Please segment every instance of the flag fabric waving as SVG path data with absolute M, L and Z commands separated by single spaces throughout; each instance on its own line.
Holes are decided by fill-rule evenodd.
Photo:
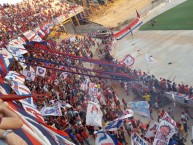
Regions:
M 100 105 L 97 104 L 93 102 L 89 101 L 88 103 L 86 117 L 86 123 L 87 125 L 96 126 L 102 127 L 102 116 L 103 114 L 100 108 Z
M 52 107 L 48 107 L 44 106 L 41 111 L 40 111 L 43 116 L 62 116 L 61 108 L 61 104 L 57 101 L 55 103 L 54 101 L 54 106 Z
M 118 141 L 116 141 L 114 137 L 112 136 L 114 135 L 110 135 L 102 131 L 98 131 L 100 132 L 97 132 L 97 136 L 95 140 L 95 145 L 119 145 Z
M 149 105 L 147 101 L 137 101 L 135 102 L 129 102 L 129 104 L 132 110 L 137 113 L 150 118 L 150 116 Z
M 10 108 L 18 114 L 21 118 L 24 124 L 22 128 L 13 131 L 17 134 L 23 138 L 28 144 L 29 145 L 75 145 L 66 139 L 67 137 L 68 139 L 68 134 L 65 132 L 57 130 L 38 120 L 34 117 L 29 114 L 21 107 L 16 104 L 9 102 L 9 104 Z
M 18 83 L 23 84 L 25 80 L 25 77 L 24 76 L 20 74 L 15 71 L 9 71 L 7 75 L 6 74 L 5 78 L 10 81 L 14 81 Z
M 3 54 L 0 54 L 0 72 L 3 77 L 5 77 L 6 76 L 8 72 L 8 68 L 7 67 L 4 59 Z
M 123 121 L 124 120 L 116 119 L 112 121 L 107 124 L 104 128 L 105 131 L 115 131 L 116 130 L 122 125 Z
M 31 71 L 24 69 L 23 72 L 23 74 L 26 78 L 26 80 L 33 81 L 35 80 L 35 73 Z
M 11 53 L 8 52 L 7 49 L 3 48 L 0 48 L 0 54 L 2 54 L 6 65 L 8 69 L 9 67 L 13 61 L 14 59 Z
M 17 95 L 26 96 L 31 96 L 32 95 L 31 92 L 28 87 L 23 84 L 17 83 L 19 82 L 11 81 L 11 87 L 15 92 Z

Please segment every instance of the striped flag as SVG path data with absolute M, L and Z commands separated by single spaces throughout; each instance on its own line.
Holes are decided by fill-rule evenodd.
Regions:
M 25 80 L 25 76 L 24 76 L 20 74 L 15 71 L 9 71 L 7 75 L 6 74 L 5 79 L 10 80 L 8 81 L 12 81 L 19 82 L 17 83 L 23 84 Z
M 15 92 L 17 95 L 25 96 L 23 95 L 27 96 L 31 96 L 32 95 L 31 92 L 28 87 L 23 84 L 17 83 L 19 82 L 11 81 L 11 87 Z
M 4 58 L 2 54 L 0 54 L 0 72 L 2 76 L 3 77 L 7 75 L 8 71 L 8 69 L 5 62 Z

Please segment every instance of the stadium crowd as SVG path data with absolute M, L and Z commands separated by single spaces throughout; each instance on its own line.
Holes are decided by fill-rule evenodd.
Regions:
M 15 38 L 19 35 L 25 32 L 25 31 L 32 30 L 38 27 L 41 27 L 42 24 L 49 23 L 56 23 L 56 18 L 60 16 L 64 16 L 68 17 L 68 15 L 75 11 L 79 6 L 75 4 L 69 3 L 65 1 L 59 2 L 52 0 L 39 0 L 31 1 L 27 0 L 20 3 L 15 4 L 17 5 L 12 5 L 8 4 L 0 5 L 0 47 L 5 47 L 11 39 Z
M 61 72 L 52 70 L 47 70 L 45 77 L 36 76 L 35 81 L 25 81 L 25 85 L 35 94 L 44 94 L 49 97 L 38 98 L 34 98 L 34 102 L 40 111 L 45 106 L 53 106 L 54 103 L 60 100 L 64 107 L 62 107 L 62 116 L 45 116 L 44 119 L 47 124 L 59 130 L 67 132 L 72 142 L 76 144 L 85 144 L 89 145 L 92 144 L 91 138 L 95 139 L 96 137 L 95 132 L 103 128 L 86 125 L 86 115 L 87 103 L 89 100 L 97 102 L 101 105 L 101 109 L 103 113 L 103 123 L 108 125 L 108 122 L 112 121 L 121 116 L 125 110 L 130 109 L 125 98 L 120 99 L 114 91 L 112 81 L 99 78 L 90 78 L 86 76 L 77 75 L 69 73 L 65 74 Z M 10 39 L 15 37 L 27 30 L 36 28 L 43 23 L 52 21 L 52 19 L 61 15 L 64 15 L 74 9 L 77 5 L 70 5 L 65 2 L 61 3 L 56 3 L 44 0 L 45 1 L 36 1 L 32 2 L 26 1 L 15 6 L 9 5 L 0 6 L 1 12 L 1 40 L 1 47 L 4 47 Z M 172 108 L 160 111 L 159 109 L 163 103 L 164 92 L 169 92 L 171 91 L 188 95 L 191 97 L 193 88 L 183 84 L 177 84 L 174 82 L 161 78 L 159 80 L 155 78 L 155 76 L 125 67 L 119 71 L 133 75 L 138 82 L 120 82 L 127 92 L 128 96 L 132 92 L 140 100 L 145 100 L 149 102 L 150 108 L 150 115 L 154 109 L 157 111 L 158 117 L 155 122 L 160 122 L 165 112 L 167 112 L 174 120 L 175 118 Z M 114 42 L 113 35 L 110 35 L 100 41 L 98 41 L 89 37 L 81 37 L 77 36 L 72 39 L 62 40 L 60 44 L 57 44 L 53 39 L 47 40 L 47 47 L 52 50 L 55 50 L 60 52 L 82 57 L 93 58 L 93 54 L 91 48 L 96 47 L 99 58 L 113 63 L 117 63 L 117 60 L 112 57 L 111 52 L 114 46 Z M 108 133 L 115 137 L 117 141 L 123 144 L 128 144 L 128 137 L 134 132 L 139 134 L 151 144 L 155 138 L 146 138 L 145 135 L 151 123 L 144 124 L 139 118 L 132 117 L 125 119 L 123 125 L 115 131 L 109 131 Z M 181 120 L 176 121 L 179 132 L 170 139 L 169 145 L 183 145 L 187 137 L 188 128 L 187 124 L 188 116 L 185 111 L 181 115 Z M 38 55 L 32 51 L 25 55 L 46 60 L 55 60 L 61 63 L 67 63 L 67 65 L 84 66 L 70 59 L 63 59 L 64 62 L 46 54 L 41 53 L 41 48 Z M 22 66 L 15 60 L 9 69 L 19 73 L 23 70 Z M 96 83 L 97 92 L 96 97 L 89 95 L 89 83 Z M 46 45 L 33 45 L 25 45 L 27 50 L 33 50 L 34 46 L 40 48 Z M 36 67 L 27 66 L 27 70 L 36 69 Z M 11 94 L 16 94 L 12 89 Z M 55 6 L 59 6 L 60 8 L 55 9 Z
M 43 78 L 37 76 L 35 81 L 33 82 L 26 81 L 26 84 L 33 93 L 42 94 L 48 94 L 49 98 L 39 98 L 34 100 L 39 110 L 46 105 L 47 106 L 53 106 L 53 102 L 60 100 L 63 104 L 67 104 L 66 107 L 62 108 L 62 116 L 58 117 L 50 116 L 45 118 L 46 123 L 59 130 L 66 131 L 69 135 L 71 140 L 76 144 L 92 144 L 90 138 L 96 139 L 94 132 L 101 129 L 100 127 L 88 126 L 86 124 L 86 114 L 87 102 L 88 100 L 95 101 L 97 100 L 100 104 L 103 112 L 103 122 L 105 124 L 121 116 L 126 109 L 130 109 L 127 105 L 126 98 L 120 99 L 119 98 L 114 91 L 110 80 L 95 78 L 89 78 L 85 76 L 76 75 L 68 73 L 67 76 L 63 76 L 63 73 L 52 70 L 47 70 L 46 76 Z M 145 73 L 142 75 L 140 71 L 130 70 L 135 76 L 135 78 L 140 80 L 140 84 L 129 83 L 125 83 L 126 90 L 130 93 L 132 91 L 140 101 L 145 95 L 144 99 L 150 103 L 150 113 L 152 112 L 153 108 L 160 109 L 163 98 L 158 97 L 156 102 L 152 102 L 155 95 L 152 93 L 156 90 L 162 93 L 159 97 L 163 97 L 163 91 L 176 91 L 180 93 L 186 92 L 185 89 L 180 89 L 180 86 L 184 87 L 184 85 L 179 85 L 177 86 L 168 80 L 162 79 L 159 82 L 153 75 L 151 76 Z M 74 55 L 93 58 L 90 48 L 95 46 L 99 47 L 100 43 L 91 38 L 75 36 L 73 40 L 62 40 L 60 44 L 56 44 L 56 42 L 52 40 L 48 40 L 49 44 L 48 45 L 50 49 L 55 49 L 58 51 L 68 53 Z M 125 120 L 122 126 L 117 131 L 109 132 L 112 135 L 122 144 L 127 144 L 128 140 L 125 136 L 130 136 L 132 132 L 136 132 L 149 142 L 153 143 L 153 138 L 148 139 L 144 137 L 145 134 L 148 129 L 150 122 L 147 124 L 142 123 L 139 119 L 131 117 Z M 181 133 L 176 135 L 171 139 L 171 142 L 183 142 L 182 135 L 185 139 L 187 136 L 187 114 L 183 113 L 185 117 L 182 117 L 177 126 Z M 97 95 L 97 99 L 93 98 L 89 95 L 88 85 L 85 89 L 82 85 L 85 80 L 97 84 L 97 89 L 100 91 Z M 16 60 L 12 65 L 11 69 L 20 73 L 23 69 Z M 109 50 L 106 41 L 110 39 L 105 39 L 101 42 L 104 46 L 104 50 L 97 51 L 100 56 Z M 54 58 L 39 53 L 39 56 L 34 56 L 37 58 L 47 59 L 45 58 L 54 59 Z M 158 110 L 158 117 L 157 122 L 159 122 L 163 116 L 164 109 L 160 113 Z M 174 117 L 173 112 L 170 107 L 166 112 L 172 117 Z M 68 65 L 79 65 L 68 59 Z M 114 59 L 107 59 L 115 63 Z M 29 52 L 33 55 L 33 50 Z M 120 82 L 122 85 L 124 88 L 124 83 Z M 29 65 L 26 69 L 30 69 Z M 42 46 L 36 46 L 39 48 Z

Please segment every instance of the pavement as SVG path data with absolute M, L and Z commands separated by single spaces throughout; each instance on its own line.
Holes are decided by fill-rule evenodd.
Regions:
M 160 77 L 172 80 L 178 83 L 182 83 L 186 84 L 191 85 L 193 84 L 193 74 L 192 76 L 193 68 L 193 61 L 192 63 L 193 49 L 192 51 L 193 43 L 192 39 L 193 37 L 193 30 L 188 30 L 182 31 L 184 30 L 172 31 L 141 31 L 135 30 L 133 35 L 128 35 L 121 40 L 117 41 L 117 45 L 113 52 L 113 56 L 119 60 L 121 60 L 125 55 L 130 54 L 135 58 L 135 62 L 132 68 L 139 69 L 145 72 L 152 74 L 159 79 Z M 144 23 L 167 10 L 185 1 L 186 0 L 175 0 L 161 8 L 156 10 L 155 12 L 148 15 L 144 15 L 142 20 Z M 165 112 L 170 106 L 174 111 L 174 117 L 176 121 L 179 121 L 180 119 L 181 112 L 183 112 L 183 106 L 179 104 L 173 105 L 175 104 L 171 103 L 162 108 Z M 115 92 L 119 98 L 125 97 L 128 102 L 135 100 L 135 97 L 132 95 L 126 95 L 122 88 L 115 85 Z M 187 142 L 185 142 L 185 145 L 191 145 L 192 133 L 193 120 L 189 118 L 188 122 L 188 126 L 189 126 Z M 154 63 L 147 63 L 145 58 L 146 54 L 154 58 Z M 147 123 L 149 119 L 135 114 L 136 117 Z M 154 120 L 151 120 L 151 123 L 157 119 L 158 114 L 153 110 L 153 116 Z M 188 111 L 192 112 L 193 108 Z

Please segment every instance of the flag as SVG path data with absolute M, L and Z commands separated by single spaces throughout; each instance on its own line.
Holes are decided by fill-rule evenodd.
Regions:
M 129 109 L 126 109 L 123 113 L 121 117 L 118 118 L 121 120 L 123 120 L 127 118 L 133 117 L 133 111 Z
M 46 36 L 44 32 L 38 27 L 35 31 L 37 35 L 40 35 L 38 36 L 42 38 L 42 39 Z
M 8 68 L 9 68 L 14 59 L 11 53 L 8 52 L 7 49 L 3 48 L 0 48 L 0 54 L 2 54 L 6 65 L 7 67 Z
M 146 138 L 149 138 L 154 137 L 156 132 L 159 125 L 159 124 L 160 123 L 156 122 L 154 123 L 149 126 L 145 135 Z
M 115 139 L 113 135 L 110 135 L 104 132 L 100 131 L 98 133 L 97 131 L 97 136 L 95 140 L 95 145 L 119 145 L 118 141 Z
M 25 69 L 23 70 L 23 74 L 26 78 L 26 80 L 33 81 L 35 80 L 35 73 Z
M 5 82 L 4 83 L 0 85 L 0 93 L 4 95 L 5 95 L 9 94 L 11 89 L 9 84 Z
M 117 118 L 117 119 L 114 120 L 108 123 L 104 128 L 105 131 L 115 131 L 116 130 L 122 125 L 123 121 L 124 120 L 121 120 Z
M 140 16 L 137 10 L 136 9 L 137 18 L 140 19 Z
M 8 51 L 11 53 L 12 53 L 12 55 L 16 56 L 20 56 L 19 55 L 28 53 L 28 52 L 24 47 L 23 45 L 15 45 L 13 46 L 6 46 Z
M 8 71 L 8 69 L 5 63 L 5 62 L 4 58 L 2 54 L 0 54 L 0 72 L 2 77 L 5 77 L 7 75 Z
M 135 102 L 129 102 L 129 104 L 132 110 L 137 113 L 150 118 L 150 116 L 149 105 L 147 101 L 137 101 Z
M 139 135 L 136 133 L 132 133 L 131 136 L 131 145 L 150 145 L 150 143 L 148 142 Z
M 31 96 L 31 92 L 28 87 L 23 84 L 17 83 L 19 82 L 11 81 L 11 87 L 15 92 L 17 95 L 25 96 L 23 95 L 27 96 Z
M 26 99 L 20 100 L 20 102 L 22 105 L 22 106 L 26 112 L 37 119 L 37 120 L 45 122 L 44 121 L 44 119 L 42 115 L 35 107 L 32 103 L 29 103 L 26 101 L 28 98 Z M 33 98 L 31 96 L 29 99 L 32 99 L 33 102 Z
M 26 141 L 28 145 L 63 145 L 74 145 L 74 144 L 67 140 L 68 136 L 68 134 L 66 132 L 57 130 L 51 127 L 43 122 L 39 121 L 34 117 L 29 114 L 21 107 L 16 104 L 9 102 L 9 105 L 11 109 L 19 115 L 22 120 L 24 124 L 21 129 L 14 130 L 14 133 L 18 134 L 20 136 Z
M 153 145 L 163 144 L 164 145 L 168 145 L 170 139 L 176 132 L 177 134 L 176 122 L 166 113 L 165 113 L 160 123 L 155 136 L 154 140 Z
M 39 76 L 44 77 L 46 73 L 46 68 L 41 67 L 37 66 L 36 71 L 36 75 Z
M 57 101 L 55 102 L 53 107 L 48 107 L 44 106 L 41 110 L 42 111 L 40 111 L 43 116 L 62 116 L 61 107 L 60 103 Z
M 10 80 L 8 81 L 12 81 L 19 82 L 17 83 L 23 84 L 25 80 L 25 76 L 24 76 L 20 74 L 15 71 L 9 71 L 7 75 L 6 74 L 5 79 Z
M 21 35 L 17 37 L 17 39 L 21 44 L 25 44 L 29 43 L 28 39 L 23 35 Z
M 36 35 L 32 30 L 30 30 L 23 33 L 23 34 L 27 39 L 27 40 L 31 42 L 32 40 Z
M 63 80 L 67 78 L 68 74 L 67 72 L 63 72 L 60 74 L 60 78 L 64 79 Z
M 120 62 L 120 64 L 124 64 L 128 67 L 131 67 L 134 63 L 135 59 L 129 54 L 125 56 Z
M 153 56 L 148 56 L 150 55 L 146 54 L 145 58 L 148 64 L 149 63 L 155 63 L 155 58 L 154 60 Z
M 49 29 L 50 25 L 48 24 L 44 24 L 39 28 L 47 35 L 51 34 L 50 33 L 50 27 Z
M 89 83 L 89 95 L 92 96 L 97 96 L 98 90 L 97 84 L 93 83 Z
M 102 127 L 102 116 L 103 114 L 100 108 L 100 105 L 97 104 L 93 102 L 89 101 L 88 103 L 86 117 L 86 124 L 92 126 L 97 126 Z

